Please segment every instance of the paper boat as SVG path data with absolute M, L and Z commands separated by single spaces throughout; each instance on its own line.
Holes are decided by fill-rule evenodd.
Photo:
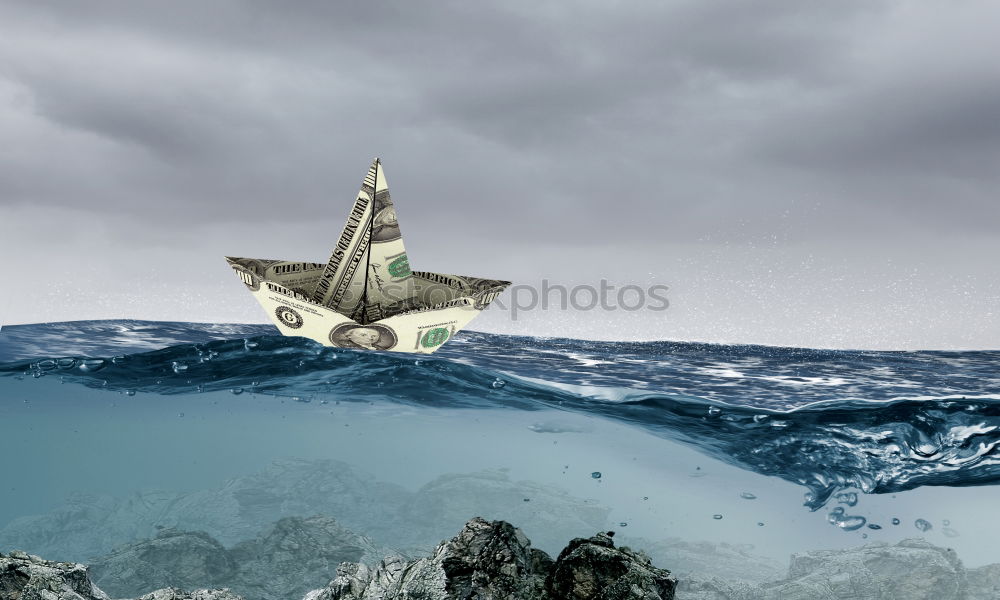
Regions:
M 375 159 L 365 179 L 339 239 L 327 263 L 227 257 L 227 261 L 284 335 L 307 337 L 328 346 L 403 352 L 431 353 L 464 327 L 504 290 L 511 282 L 475 277 L 414 271 L 410 268 L 396 216 L 379 159 Z

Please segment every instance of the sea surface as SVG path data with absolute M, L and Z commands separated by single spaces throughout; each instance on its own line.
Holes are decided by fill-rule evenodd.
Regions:
M 430 357 L 326 348 L 306 339 L 282 336 L 270 325 L 182 323 L 120 320 L 6 326 L 0 329 L 0 453 L 6 465 L 0 487 L 0 552 L 21 548 L 55 560 L 86 561 L 170 527 L 199 527 L 227 544 L 246 539 L 279 517 L 299 512 L 324 513 L 387 546 L 425 549 L 452 535 L 472 516 L 509 519 L 548 552 L 557 552 L 571 537 L 611 529 L 673 570 L 743 569 L 739 577 L 781 577 L 791 553 L 918 537 L 954 549 L 967 567 L 1000 562 L 1000 487 L 1000 351 L 874 352 L 666 342 L 621 343 L 463 332 Z

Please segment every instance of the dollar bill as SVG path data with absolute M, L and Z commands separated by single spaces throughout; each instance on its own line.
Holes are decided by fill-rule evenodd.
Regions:
M 327 263 L 227 257 L 227 261 L 283 334 L 307 337 L 327 345 L 349 348 L 431 353 L 452 337 L 511 283 L 499 280 L 412 270 L 404 247 L 397 217 L 380 161 L 376 158 L 363 181 L 345 225 Z
M 346 224 L 326 266 L 318 280 L 311 299 L 363 323 L 374 322 L 392 315 L 413 296 L 412 275 L 402 238 L 396 213 L 380 161 L 376 159 L 372 164 L 364 180 Z

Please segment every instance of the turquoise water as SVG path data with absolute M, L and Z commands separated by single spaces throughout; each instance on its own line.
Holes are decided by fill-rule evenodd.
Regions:
M 381 544 L 405 550 L 427 548 L 452 535 L 472 516 L 507 519 L 521 527 L 537 546 L 555 553 L 572 537 L 612 529 L 624 543 L 646 548 L 658 563 L 677 571 L 728 570 L 732 578 L 781 577 L 791 553 L 918 537 L 955 549 L 968 567 L 1000 562 L 997 472 L 999 353 L 861 353 L 681 344 L 618 344 L 465 334 L 430 359 L 320 347 L 307 340 L 274 336 L 269 326 L 95 322 L 6 327 L 0 333 L 0 451 L 9 465 L 0 492 L 0 552 L 20 548 L 53 559 L 87 561 L 167 527 L 205 530 L 227 545 L 249 538 L 282 516 L 328 515 Z

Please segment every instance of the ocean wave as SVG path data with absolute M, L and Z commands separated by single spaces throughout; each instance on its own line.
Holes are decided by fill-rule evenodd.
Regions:
M 531 340 L 477 333 L 465 333 L 432 357 L 326 348 L 302 338 L 267 335 L 216 339 L 270 331 L 269 326 L 214 326 L 202 324 L 170 324 L 165 332 L 144 324 L 156 340 L 184 341 L 161 349 L 111 355 L 36 356 L 0 364 L 0 377 L 49 378 L 125 393 L 148 392 L 165 396 L 224 390 L 235 393 L 270 394 L 303 402 L 377 402 L 453 408 L 498 408 L 522 410 L 565 410 L 624 422 L 693 447 L 724 462 L 806 486 L 805 504 L 814 510 L 823 506 L 839 491 L 854 489 L 867 493 L 891 493 L 927 485 L 968 486 L 1000 482 L 1000 387 L 995 376 L 999 353 L 875 353 L 667 343 L 621 344 L 567 340 Z M 128 324 L 102 322 L 89 329 L 80 324 L 61 329 L 60 348 L 72 347 L 65 331 L 77 331 L 79 348 L 129 347 L 122 340 L 149 340 Z M 27 337 L 33 325 L 13 333 Z

